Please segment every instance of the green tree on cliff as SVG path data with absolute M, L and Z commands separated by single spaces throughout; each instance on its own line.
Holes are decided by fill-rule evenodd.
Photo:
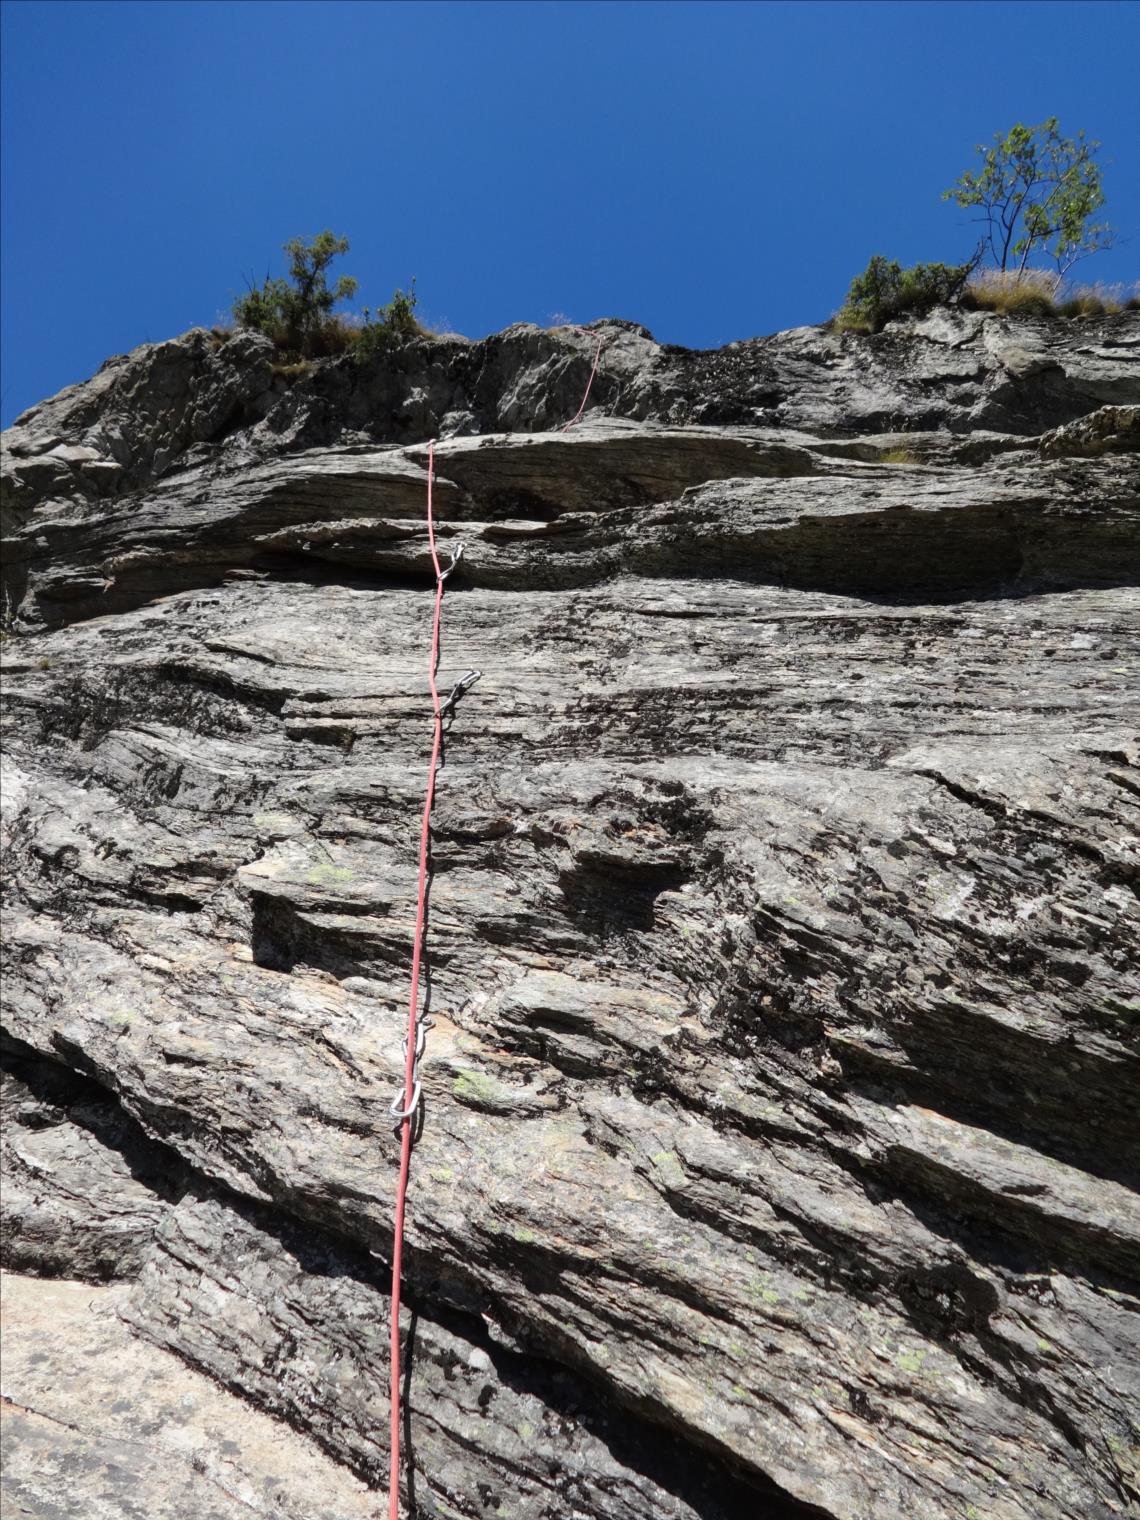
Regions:
M 1092 219 L 1105 202 L 1100 169 L 1094 160 L 1100 144 L 1086 139 L 1083 131 L 1074 138 L 1062 138 L 1055 115 L 1037 126 L 1016 125 L 1004 136 L 996 133 L 992 147 L 977 146 L 983 160 L 980 169 L 967 171 L 942 197 L 964 208 L 977 208 L 986 230 L 983 243 L 998 270 L 1021 276 L 1034 252 L 1047 253 L 1062 276 L 1081 258 L 1112 245 L 1115 231 L 1108 223 L 1094 223 Z
M 266 277 L 261 289 L 253 288 L 234 302 L 233 313 L 238 325 L 264 332 L 284 351 L 307 357 L 324 352 L 334 323 L 333 308 L 356 293 L 357 281 L 350 276 L 340 276 L 334 285 L 329 284 L 327 271 L 333 259 L 349 251 L 348 238 L 337 237 L 326 229 L 310 241 L 297 236 L 283 246 L 289 258 L 289 279 Z

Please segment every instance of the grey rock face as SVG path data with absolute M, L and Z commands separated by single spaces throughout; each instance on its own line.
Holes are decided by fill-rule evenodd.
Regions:
M 0 1263 L 7 1270 L 96 1281 L 136 1277 L 149 1253 L 155 1230 L 170 1201 L 179 1196 L 185 1184 L 176 1158 L 152 1144 L 106 1092 L 58 1065 L 23 1060 L 9 1051 L 8 1066 L 0 1075 L 4 1125 L 0 1138 L 0 1160 L 4 1181 L 4 1229 L 0 1241 Z
M 1042 439 L 1040 449 L 1044 458 L 1094 457 L 1110 452 L 1140 452 L 1140 406 L 1106 407 L 1046 434 Z
M 388 1287 L 383 1262 L 259 1211 L 193 1195 L 169 1214 L 124 1317 L 148 1339 L 179 1352 L 255 1403 L 314 1435 L 327 1452 L 368 1479 L 386 1480 L 389 1408 L 387 1379 Z M 601 1408 L 589 1384 L 546 1361 L 499 1345 L 477 1317 L 436 1315 L 419 1306 L 406 1317 L 406 1396 L 413 1412 L 405 1434 L 414 1474 L 409 1501 L 425 1515 L 461 1513 L 476 1499 L 483 1509 L 525 1518 L 577 1513 L 631 1520 L 647 1515 L 679 1520 L 741 1514 L 760 1497 L 713 1458 L 670 1448 L 654 1425 L 632 1413 Z M 768 1501 L 774 1516 L 803 1514 L 776 1495 Z
M 568 434 L 594 352 L 592 335 L 515 328 L 482 343 L 413 344 L 373 371 L 324 363 L 288 388 L 257 343 L 215 348 L 202 333 L 148 351 L 24 416 L 14 436 L 20 637 L 7 641 L 8 1030 L 13 1045 L 13 1262 L 20 1270 L 119 1278 L 124 1321 L 295 1428 L 370 1483 L 386 1477 L 386 1279 L 397 1146 L 391 1131 L 414 911 L 415 845 L 430 735 L 425 672 L 431 577 L 423 524 L 428 439 L 435 431 L 441 550 L 464 553 L 446 600 L 441 685 L 483 671 L 450 720 L 434 825 L 428 954 L 432 1021 L 409 1218 L 411 1508 L 425 1516 L 788 1516 L 1105 1520 L 1140 1502 L 1137 1450 L 1136 976 L 1140 493 L 1130 445 L 1139 318 L 1053 325 L 943 312 L 867 340 L 805 329 L 703 355 L 662 348 L 631 324 L 608 324 L 592 413 Z M 122 474 L 94 484 L 81 473 L 111 455 Z
M 70 1280 L 46 1281 L 4 1273 L 0 1281 L 4 1318 L 4 1393 L 0 1398 L 0 1422 L 5 1460 L 4 1515 L 12 1520 L 120 1520 L 143 1516 L 154 1520 L 372 1520 L 377 1502 L 366 1485 L 294 1432 L 225 1391 L 175 1357 L 130 1335 L 120 1315 L 128 1292 L 124 1284 L 96 1287 Z

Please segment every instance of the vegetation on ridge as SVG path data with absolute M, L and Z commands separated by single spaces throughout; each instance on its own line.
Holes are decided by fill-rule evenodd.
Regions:
M 1035 249 L 1049 254 L 1062 278 L 1078 260 L 1113 245 L 1116 231 L 1107 223 L 1092 224 L 1092 217 L 1105 203 L 1100 169 L 1093 160 L 1101 144 L 1087 141 L 1082 130 L 1074 140 L 1060 137 L 1056 116 L 1032 128 L 1017 123 L 1004 138 L 996 133 L 993 147 L 976 146 L 984 158 L 980 172 L 966 170 L 955 185 L 943 193 L 943 200 L 953 200 L 959 207 L 978 209 L 986 230 L 982 243 L 999 271 L 1023 274 Z
M 428 335 L 414 316 L 417 303 L 414 277 L 407 291 L 397 289 L 390 304 L 373 310 L 366 306 L 360 319 L 335 313 L 334 308 L 357 293 L 358 280 L 343 274 L 330 286 L 327 270 L 334 259 L 350 251 L 348 239 L 326 230 L 313 239 L 293 238 L 283 246 L 289 258 L 289 278 L 266 278 L 260 288 L 252 286 L 232 304 L 236 325 L 268 335 L 295 372 L 298 362 L 350 352 L 362 361 L 409 339 Z
M 1015 125 L 1004 137 L 996 133 L 992 147 L 977 146 L 984 159 L 978 171 L 967 170 L 942 197 L 966 208 L 977 208 L 986 231 L 972 260 L 962 265 L 918 264 L 907 269 L 877 253 L 853 283 L 834 323 L 839 331 L 878 332 L 895 316 L 924 313 L 945 303 L 1012 314 L 1071 316 L 1100 315 L 1140 306 L 1140 296 L 1121 287 L 1064 287 L 1065 276 L 1077 261 L 1114 244 L 1115 231 L 1108 223 L 1091 221 L 1105 202 L 1100 170 L 1094 159 L 1101 144 L 1087 141 L 1082 131 L 1073 140 L 1061 137 L 1056 116 L 1036 126 Z M 1029 266 L 1030 257 L 1045 253 L 1054 261 L 1056 272 Z M 992 264 L 982 269 L 987 254 Z
M 940 304 L 951 302 L 960 297 L 977 261 L 955 266 L 940 264 L 919 264 L 904 270 L 899 263 L 876 254 L 871 259 L 865 271 L 852 282 L 845 304 L 837 317 L 837 326 L 842 330 L 878 332 L 890 318 L 910 312 L 921 314 Z
M 1067 273 L 1078 260 L 1113 245 L 1116 233 L 1108 223 L 1091 220 L 1106 202 L 1096 157 L 1100 143 L 1061 136 L 1056 116 L 1032 127 L 1016 123 L 1004 137 L 997 133 L 989 149 L 979 145 L 981 168 L 966 171 L 942 198 L 978 211 L 986 230 L 972 259 L 960 264 L 920 263 L 907 268 L 877 252 L 853 282 L 833 324 L 838 331 L 877 333 L 898 315 L 922 315 L 945 303 L 1008 314 L 1070 317 L 1108 314 L 1140 306 L 1140 287 L 1063 287 Z M 330 284 L 329 265 L 350 249 L 348 239 L 326 230 L 311 240 L 296 236 L 283 246 L 289 259 L 288 278 L 267 276 L 260 287 L 252 286 L 232 304 L 235 323 L 270 336 L 282 357 L 277 372 L 290 377 L 302 373 L 311 359 L 348 353 L 363 363 L 412 339 L 431 336 L 416 317 L 415 279 L 386 305 L 347 316 L 334 309 L 357 293 L 357 279 L 343 274 Z M 1030 257 L 1045 254 L 1054 260 L 1056 272 L 1030 266 Z

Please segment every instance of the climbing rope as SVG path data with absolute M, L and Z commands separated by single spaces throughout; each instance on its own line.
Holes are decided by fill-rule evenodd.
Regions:
M 437 684 L 442 606 L 445 582 L 462 558 L 463 545 L 458 546 L 446 571 L 441 565 L 435 536 L 433 492 L 435 440 L 428 444 L 427 525 L 431 557 L 436 579 L 428 675 L 434 718 L 433 742 L 421 828 L 418 869 L 416 922 L 413 942 L 408 1027 L 403 1043 L 404 1083 L 390 1110 L 399 1123 L 401 1146 L 395 1213 L 392 1271 L 390 1343 L 390 1453 L 389 1520 L 399 1520 L 400 1360 L 400 1307 L 404 1225 L 413 1125 L 422 1095 L 417 1069 L 425 1048 L 427 1028 L 426 1007 L 420 1012 L 420 981 L 426 907 L 427 870 L 430 846 L 430 823 L 442 745 L 444 712 Z M 448 710 L 480 673 L 474 671 L 465 676 L 448 699 Z
M 592 368 L 581 403 L 573 418 L 559 430 L 565 432 L 577 424 L 583 416 L 593 382 L 597 372 L 603 345 L 603 337 L 599 335 L 597 341 Z M 579 327 L 578 331 L 583 331 Z
M 395 1205 L 390 1324 L 390 1441 L 389 1520 L 399 1520 L 399 1492 L 401 1397 L 400 1312 L 405 1213 L 414 1123 L 422 1098 L 419 1070 L 429 1026 L 426 1006 L 421 1007 L 420 984 L 426 914 L 430 824 L 442 748 L 444 718 L 453 712 L 456 703 L 480 676 L 481 671 L 468 671 L 454 687 L 445 701 L 441 701 L 437 684 L 444 585 L 463 557 L 463 543 L 458 545 L 446 570 L 441 566 L 435 534 L 433 489 L 435 439 L 428 443 L 427 488 L 427 527 L 431 558 L 436 578 L 428 674 L 434 719 L 433 741 L 422 817 L 418 865 L 417 904 L 413 945 L 407 1033 L 403 1039 L 404 1081 L 389 1109 L 400 1129 L 400 1161 Z M 581 421 L 599 365 L 604 341 L 599 334 L 589 379 L 580 405 L 573 418 L 559 430 L 565 432 Z

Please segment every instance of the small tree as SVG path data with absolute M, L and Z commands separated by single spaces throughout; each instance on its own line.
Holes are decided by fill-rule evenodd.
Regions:
M 356 333 L 353 345 L 353 355 L 361 363 L 369 361 L 378 354 L 399 346 L 413 338 L 426 336 L 425 331 L 414 314 L 418 301 L 413 276 L 407 291 L 397 288 L 390 303 L 377 309 L 374 320 L 370 308 L 364 307 L 364 324 Z
M 979 208 L 986 233 L 982 246 L 988 249 L 998 269 L 1021 277 L 1034 250 L 1046 251 L 1063 276 L 1078 260 L 1113 244 L 1115 233 L 1108 223 L 1093 224 L 1091 219 L 1105 203 L 1100 170 L 1094 159 L 1100 143 L 1086 141 L 1083 131 L 1073 140 L 1060 136 L 1056 116 L 1036 126 L 1015 125 L 1005 137 L 995 133 L 994 147 L 977 146 L 984 159 L 980 171 L 966 171 L 955 185 L 943 193 L 943 200 L 954 200 L 960 207 Z
M 297 236 L 283 246 L 289 258 L 289 280 L 266 277 L 261 289 L 253 288 L 234 302 L 233 313 L 239 325 L 266 333 L 284 351 L 308 357 L 323 349 L 330 328 L 334 326 L 333 309 L 340 301 L 350 298 L 357 290 L 357 281 L 349 276 L 340 276 L 333 287 L 328 284 L 327 271 L 333 259 L 349 251 L 349 241 L 326 230 L 310 241 Z

